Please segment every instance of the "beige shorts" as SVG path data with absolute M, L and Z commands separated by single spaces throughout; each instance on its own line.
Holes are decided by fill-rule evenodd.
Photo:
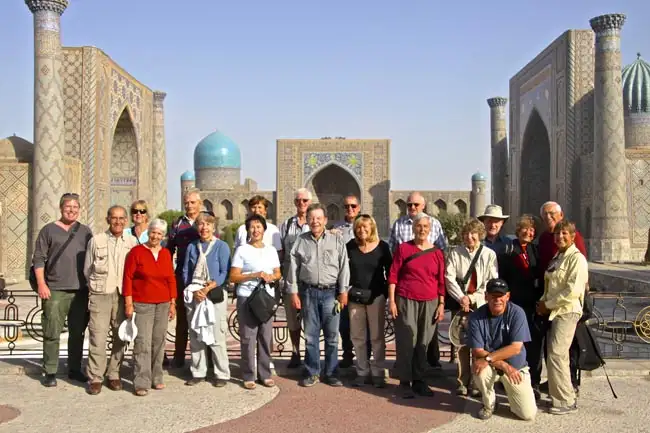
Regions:
M 290 331 L 297 331 L 301 329 L 301 324 L 298 319 L 297 310 L 293 307 L 292 300 L 292 294 L 284 292 L 283 295 L 283 303 L 285 311 L 287 326 Z

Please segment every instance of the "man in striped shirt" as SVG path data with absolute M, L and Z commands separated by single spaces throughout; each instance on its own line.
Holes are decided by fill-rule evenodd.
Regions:
M 310 230 L 306 220 L 307 210 L 312 201 L 312 196 L 310 191 L 305 188 L 300 188 L 295 193 L 294 204 L 296 208 L 296 215 L 289 218 L 282 223 L 279 229 L 282 240 L 282 250 L 280 253 L 280 261 L 282 265 L 282 274 L 285 280 L 283 284 L 283 304 L 285 309 L 287 324 L 292 345 L 292 356 L 287 368 L 297 368 L 301 366 L 300 351 L 300 342 L 301 324 L 298 315 L 298 311 L 293 307 L 292 303 L 291 296 L 286 285 L 286 277 L 289 270 L 290 258 L 290 253 L 293 246 L 299 235 Z

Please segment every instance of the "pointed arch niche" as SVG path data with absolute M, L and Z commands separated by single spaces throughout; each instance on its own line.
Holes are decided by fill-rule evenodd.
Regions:
M 335 163 L 330 163 L 322 168 L 309 179 L 306 186 L 313 194 L 313 202 L 317 202 L 323 204 L 328 211 L 328 220 L 333 223 L 342 217 L 340 210 L 343 200 L 347 195 L 352 194 L 361 199 L 361 189 L 359 184 L 355 177 L 347 170 Z M 336 207 L 336 215 L 330 216 L 329 211 L 335 212 Z
M 111 148 L 110 173 L 110 193 L 111 205 L 121 205 L 128 208 L 133 201 L 137 199 L 138 183 L 138 148 L 134 125 L 128 107 L 125 107 L 122 112 L 115 127 Z
M 538 111 L 533 109 L 527 123 L 524 133 L 522 143 L 519 186 L 520 190 L 520 214 L 537 214 L 540 205 L 550 199 L 551 188 L 550 181 L 551 160 L 550 153 L 550 141 L 548 131 Z

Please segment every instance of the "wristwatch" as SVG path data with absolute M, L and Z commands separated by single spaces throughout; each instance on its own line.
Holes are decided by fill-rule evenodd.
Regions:
M 492 359 L 489 355 L 484 358 L 488 364 L 491 364 L 492 363 Z

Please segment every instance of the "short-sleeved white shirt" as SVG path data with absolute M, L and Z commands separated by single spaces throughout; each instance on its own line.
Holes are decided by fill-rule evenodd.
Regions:
M 264 233 L 263 237 L 263 241 L 264 245 L 274 247 L 276 251 L 282 250 L 282 242 L 281 235 L 277 227 L 273 224 L 267 222 L 267 227 Z M 243 245 L 247 244 L 248 236 L 245 224 L 242 224 L 237 231 L 234 247 L 237 248 Z
M 249 244 L 244 244 L 236 249 L 232 262 L 231 267 L 240 268 L 243 274 L 262 272 L 269 274 L 273 274 L 273 270 L 280 267 L 277 251 L 274 247 L 267 245 L 261 248 L 257 248 Z M 248 297 L 257 285 L 260 280 L 256 279 L 239 283 L 236 290 L 237 296 Z M 274 289 L 267 284 L 266 289 L 271 296 L 275 296 Z

